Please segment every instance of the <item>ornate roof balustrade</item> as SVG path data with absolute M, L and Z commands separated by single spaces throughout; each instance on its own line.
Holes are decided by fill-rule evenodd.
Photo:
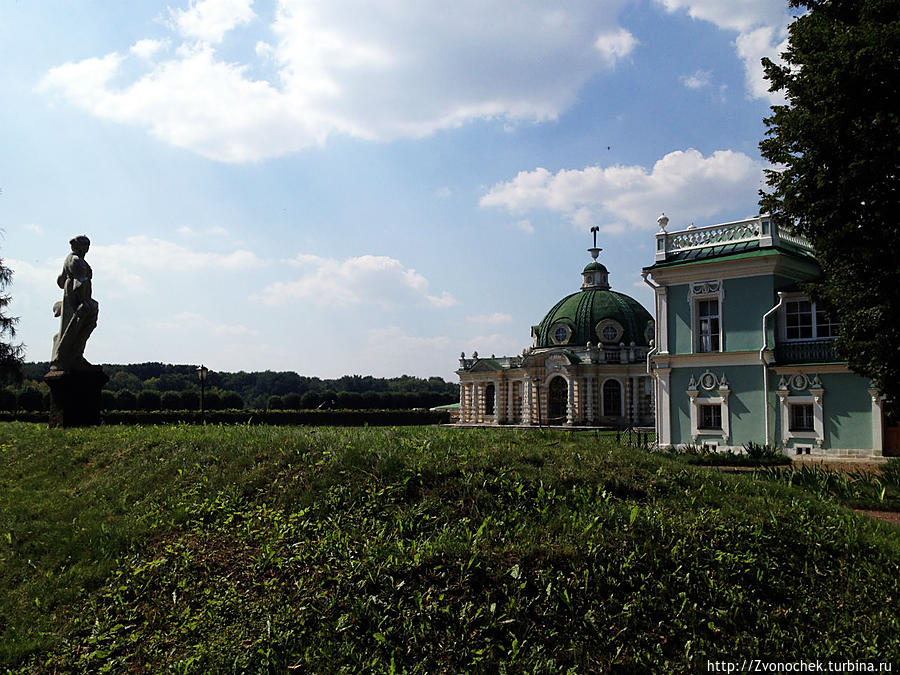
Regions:
M 720 255 L 726 246 L 736 252 L 753 248 L 771 248 L 785 242 L 813 254 L 812 245 L 803 237 L 795 233 L 787 226 L 778 224 L 765 214 L 757 217 L 726 223 L 702 227 L 693 227 L 673 232 L 662 230 L 656 234 L 657 244 L 655 262 L 664 262 L 670 259 L 682 257 L 685 252 L 701 253 L 704 248 L 714 255 Z
M 483 368 L 488 371 L 496 371 L 509 370 L 528 366 L 531 358 L 546 354 L 558 353 L 561 349 L 569 354 L 575 362 L 583 364 L 616 364 L 643 363 L 651 347 L 622 345 L 618 347 L 582 346 L 544 348 L 532 349 L 525 356 L 478 357 L 476 352 L 470 359 L 463 356 L 459 359 L 459 367 L 457 372 L 466 371 L 471 371 L 475 366 L 480 364 L 479 369 Z

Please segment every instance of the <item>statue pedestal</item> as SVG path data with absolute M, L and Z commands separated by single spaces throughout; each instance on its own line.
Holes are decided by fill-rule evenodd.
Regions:
M 50 428 L 59 427 L 91 426 L 100 424 L 101 390 L 109 378 L 100 368 L 90 371 L 51 371 L 43 377 L 50 389 L 50 403 L 49 424 Z

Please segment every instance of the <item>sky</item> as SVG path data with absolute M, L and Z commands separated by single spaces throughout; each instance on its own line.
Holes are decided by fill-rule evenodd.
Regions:
M 203 363 L 215 371 L 287 370 L 327 378 L 348 374 L 455 378 L 460 353 L 511 355 L 530 345 L 530 330 L 557 300 L 579 288 L 594 224 L 612 287 L 653 308 L 652 294 L 640 277 L 641 268 L 652 264 L 656 218 L 665 211 L 670 230 L 755 216 L 765 163 L 757 150 L 772 103 L 759 60 L 782 52 L 791 13 L 782 0 L 509 0 L 185 0 L 174 2 L 83 0 L 0 0 L 0 258 L 14 271 L 9 314 L 19 317 L 18 336 L 30 361 L 47 361 L 58 325 L 51 308 L 62 295 L 55 283 L 73 236 L 87 234 L 100 316 L 84 355 L 94 363 Z

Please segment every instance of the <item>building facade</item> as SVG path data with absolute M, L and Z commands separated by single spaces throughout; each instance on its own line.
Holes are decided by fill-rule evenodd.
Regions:
M 883 399 L 867 379 L 852 373 L 833 347 L 841 328 L 802 291 L 801 284 L 822 274 L 810 243 L 765 216 L 712 226 L 667 232 L 668 218 L 660 216 L 654 264 L 644 269 L 644 276 L 655 288 L 657 317 L 655 347 L 649 361 L 655 378 L 656 424 L 659 443 L 663 446 L 708 445 L 720 450 L 741 449 L 748 441 L 780 446 L 786 454 L 820 454 L 824 456 L 882 456 L 884 442 Z
M 516 356 L 480 358 L 476 351 L 469 359 L 462 353 L 457 372 L 460 378 L 460 411 L 458 423 L 462 425 L 653 426 L 655 404 L 653 379 L 648 375 L 647 359 L 654 333 L 654 320 L 648 311 L 634 299 L 610 289 L 607 269 L 596 260 L 600 251 L 595 240 L 593 248 L 588 249 L 594 260 L 583 269 L 580 290 L 563 298 L 550 309 L 540 323 L 532 327 L 532 346 Z

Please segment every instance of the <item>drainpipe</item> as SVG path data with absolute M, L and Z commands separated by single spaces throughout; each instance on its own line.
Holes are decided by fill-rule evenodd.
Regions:
M 658 296 L 655 290 L 660 286 L 647 279 L 649 272 L 642 272 L 641 276 L 644 282 L 653 289 L 654 295 L 654 307 L 656 311 L 655 319 L 657 320 L 657 335 L 659 330 L 658 321 L 659 314 L 658 301 Z M 646 371 L 649 376 L 652 372 L 652 364 L 651 359 L 659 350 L 658 345 L 655 341 L 652 348 L 647 354 L 646 359 Z M 657 444 L 659 443 L 660 434 L 659 423 L 660 425 L 659 416 L 660 417 L 654 409 L 654 431 Z M 654 389 L 656 393 L 655 400 L 655 406 L 659 407 L 659 384 L 654 377 Z
M 765 352 L 768 346 L 767 341 L 767 320 L 771 316 L 783 305 L 784 299 L 784 292 L 778 292 L 778 303 L 767 312 L 764 315 L 762 319 L 762 347 L 759 353 L 759 358 L 763 368 L 763 389 L 765 424 L 765 439 L 764 444 L 768 446 L 769 440 L 769 432 L 770 428 L 769 421 L 768 388 L 768 364 L 765 359 Z

